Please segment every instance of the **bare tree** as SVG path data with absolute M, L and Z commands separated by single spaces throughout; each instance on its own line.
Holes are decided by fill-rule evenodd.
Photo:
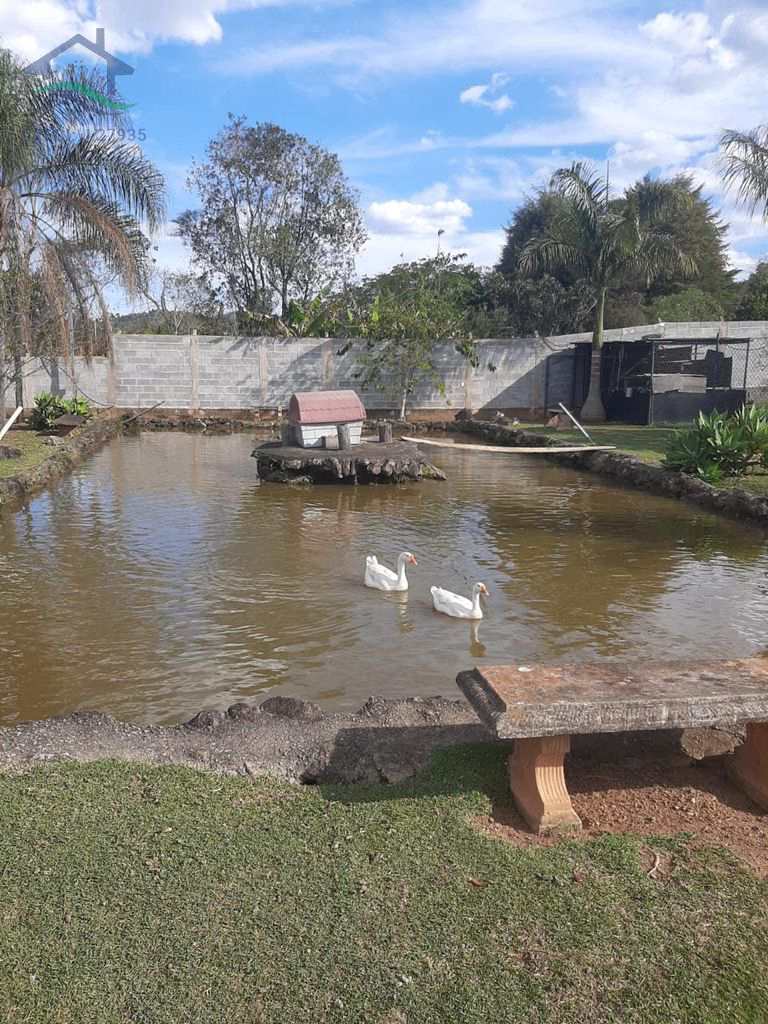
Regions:
M 219 330 L 224 318 L 221 304 L 203 276 L 187 272 L 175 272 L 165 269 L 154 271 L 144 292 L 145 297 L 158 314 L 158 329 L 162 334 L 187 334 L 194 330 Z

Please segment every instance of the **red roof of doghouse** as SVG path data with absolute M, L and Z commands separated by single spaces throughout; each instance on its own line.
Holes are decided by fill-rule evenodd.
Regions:
M 345 423 L 365 420 L 365 409 L 355 390 L 341 390 L 339 391 L 297 392 L 292 395 L 288 408 L 288 418 L 291 423 L 311 425 Z

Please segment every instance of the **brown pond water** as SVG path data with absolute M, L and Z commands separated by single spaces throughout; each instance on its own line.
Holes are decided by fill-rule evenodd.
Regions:
M 330 708 L 356 708 L 370 695 L 456 694 L 456 671 L 482 662 L 746 656 L 768 647 L 768 543 L 764 532 L 698 511 L 694 507 L 614 486 L 539 459 L 430 450 L 449 476 L 449 482 L 390 487 L 292 489 L 276 485 L 256 486 L 251 437 L 148 434 L 116 440 L 23 510 L 0 516 L 0 722 L 7 723 L 85 709 L 106 711 L 124 719 L 167 723 L 186 720 L 200 709 L 261 697 L 269 691 L 313 699 Z M 490 588 L 486 618 L 477 626 L 439 616 L 430 608 L 429 587 L 433 582 L 464 593 L 475 579 Z M 403 548 L 418 556 L 408 597 L 369 591 L 361 585 L 364 557 L 371 552 L 391 564 Z

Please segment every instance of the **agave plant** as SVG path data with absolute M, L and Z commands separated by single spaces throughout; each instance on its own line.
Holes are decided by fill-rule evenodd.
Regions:
M 5 390 L 3 378 L 11 356 L 11 374 L 19 390 L 23 355 L 45 349 L 67 349 L 72 322 L 89 323 L 92 310 L 98 310 L 108 331 L 109 321 L 100 283 L 103 278 L 117 281 L 133 292 L 142 284 L 150 262 L 148 240 L 143 229 L 152 232 L 164 218 L 164 183 L 161 175 L 136 145 L 121 138 L 122 114 L 103 101 L 108 86 L 99 73 L 76 68 L 48 76 L 28 76 L 10 51 L 0 51 L 0 413 Z
M 668 468 L 688 473 L 694 473 L 713 483 L 722 476 L 735 477 L 744 475 L 750 467 L 760 462 L 765 466 L 768 454 L 768 413 L 755 406 L 745 406 L 732 415 L 715 411 L 709 414 L 700 413 L 693 427 L 676 433 L 671 438 L 665 454 L 664 465 Z

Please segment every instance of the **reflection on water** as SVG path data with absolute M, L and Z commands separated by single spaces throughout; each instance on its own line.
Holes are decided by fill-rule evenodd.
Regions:
M 537 459 L 440 451 L 438 459 L 450 481 L 403 487 L 298 489 L 256 484 L 249 436 L 143 435 L 117 440 L 21 512 L 0 517 L 0 722 L 8 722 L 91 708 L 146 722 L 182 721 L 203 707 L 221 707 L 272 689 L 335 707 L 356 707 L 370 695 L 455 694 L 455 674 L 476 662 L 745 656 L 766 647 L 768 551 L 765 534 L 681 504 L 620 488 Z M 433 613 L 428 586 L 436 583 L 466 594 L 477 579 L 492 591 L 481 624 L 452 620 Z M 371 552 L 392 565 L 401 549 L 417 554 L 409 595 L 380 593 L 362 587 L 364 557 Z

